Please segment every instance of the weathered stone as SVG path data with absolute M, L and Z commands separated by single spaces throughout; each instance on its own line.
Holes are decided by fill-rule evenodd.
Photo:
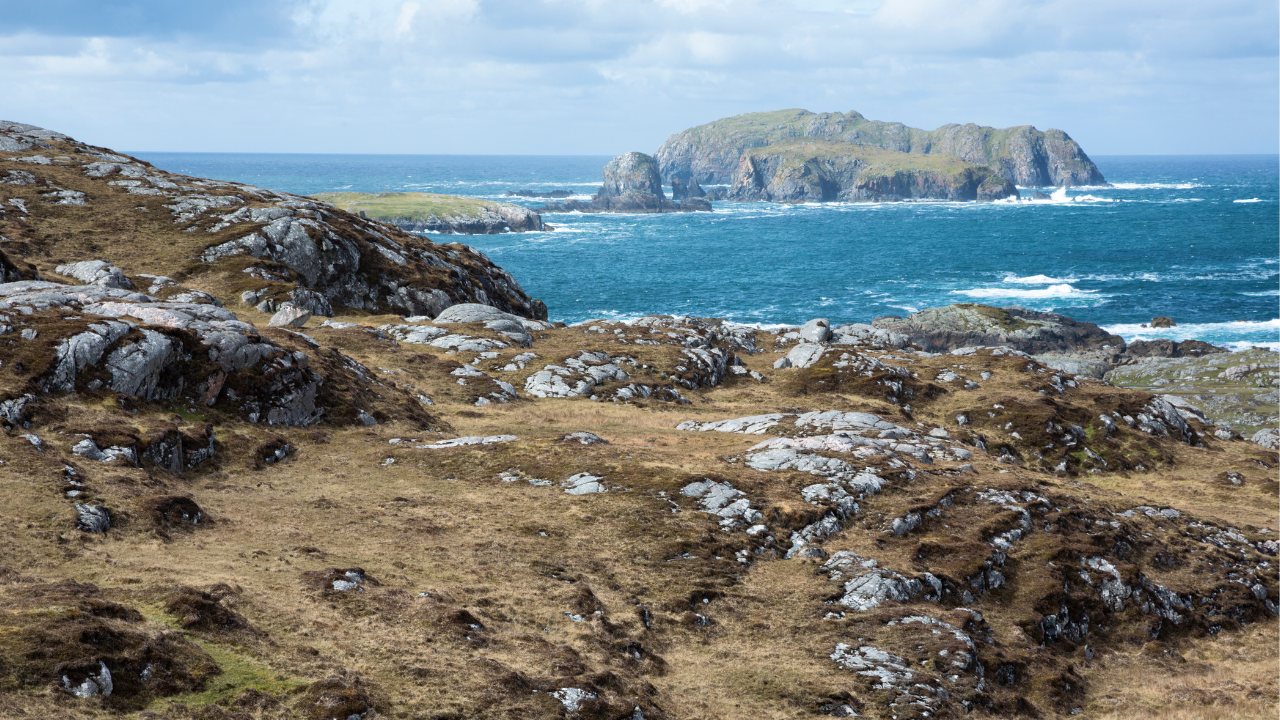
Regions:
M 748 434 L 763 434 L 777 426 L 779 422 L 787 416 L 781 413 L 768 414 L 706 422 L 686 421 L 677 425 L 677 429 L 688 431 L 711 431 Z
M 56 266 L 55 271 L 59 274 L 74 278 L 85 284 L 111 288 L 134 289 L 133 285 L 124 274 L 121 269 L 102 260 L 87 260 L 74 263 Z
M 1272 450 L 1280 451 L 1280 431 L 1275 428 L 1265 428 L 1255 433 L 1251 438 L 1251 441 L 1265 448 Z
M 75 508 L 77 515 L 77 527 L 84 531 L 94 533 L 105 533 L 110 527 L 110 516 L 105 508 L 96 505 L 76 503 Z
M 830 341 L 833 336 L 829 321 L 825 319 L 812 319 L 800 327 L 798 331 L 800 337 L 802 341 L 810 343 L 822 343 Z
M 283 303 L 269 320 L 268 325 L 272 327 L 289 327 L 294 328 L 303 327 L 312 316 L 312 312 L 306 309 L 297 306 L 291 303 Z
M 608 492 L 602 481 L 605 478 L 585 472 L 581 472 L 569 477 L 561 484 L 567 494 L 575 495 L 594 494 Z
M 801 369 L 810 367 L 818 362 L 826 352 L 827 346 L 818 343 L 802 342 L 790 350 L 787 355 L 774 363 L 774 367 L 780 369 L 790 368 Z
M 1031 354 L 1094 350 L 1111 350 L 1119 354 L 1125 348 L 1124 339 L 1106 332 L 1094 324 L 1074 320 L 1061 315 L 1017 308 L 1004 309 L 974 304 L 960 304 L 924 310 L 904 318 L 879 318 L 872 323 L 876 327 L 901 333 L 926 350 L 936 352 L 976 346 L 1005 346 Z
M 517 440 L 517 436 L 511 435 L 496 435 L 492 436 L 468 436 L 439 441 L 434 443 L 419 444 L 414 446 L 419 449 L 446 449 L 460 447 L 486 445 L 511 442 Z
M 579 431 L 566 434 L 561 439 L 562 442 L 571 443 L 576 443 L 582 445 L 591 445 L 608 444 L 608 442 L 599 436 L 591 432 L 583 431 Z

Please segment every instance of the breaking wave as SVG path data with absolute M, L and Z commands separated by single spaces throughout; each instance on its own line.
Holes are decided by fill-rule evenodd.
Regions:
M 1076 278 L 1056 278 L 1040 274 L 1025 276 L 1018 276 L 1010 274 L 1004 277 L 1002 281 L 1003 283 L 1034 285 L 1067 284 L 1076 282 Z
M 992 287 L 954 290 L 950 293 L 978 298 L 1006 298 L 1039 299 L 1081 297 L 1095 295 L 1098 291 L 1088 290 L 1081 290 L 1068 283 L 1057 283 L 1047 287 L 1031 289 Z
M 1180 341 L 1193 339 L 1219 343 L 1239 348 L 1258 346 L 1280 348 L 1280 318 L 1261 321 L 1235 321 L 1179 324 L 1169 328 L 1155 328 L 1139 323 L 1123 323 L 1104 326 L 1105 331 L 1122 336 L 1126 341 L 1160 339 Z

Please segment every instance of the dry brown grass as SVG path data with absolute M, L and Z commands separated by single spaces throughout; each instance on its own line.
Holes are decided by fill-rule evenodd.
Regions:
M 260 687 L 279 694 L 281 704 L 227 711 L 229 717 L 288 717 L 299 697 L 293 688 L 344 670 L 361 675 L 389 717 L 557 717 L 562 710 L 546 691 L 593 679 L 616 710 L 638 701 L 671 717 L 816 717 L 823 701 L 857 701 L 870 718 L 884 713 L 864 683 L 827 659 L 834 644 L 874 636 L 879 616 L 836 623 L 822 619 L 835 587 L 808 561 L 759 561 L 748 571 L 732 555 L 748 544 L 742 533 L 725 533 L 687 501 L 673 514 L 669 500 L 694 476 L 725 477 L 750 494 L 779 523 L 798 523 L 810 509 L 797 496 L 811 476 L 756 472 L 730 463 L 761 437 L 675 431 L 676 423 L 785 410 L 874 409 L 910 427 L 954 426 L 955 409 L 976 402 L 957 390 L 917 404 L 914 418 L 857 392 L 794 396 L 786 371 L 769 371 L 772 383 L 735 380 L 711 391 L 690 392 L 692 405 L 543 400 L 476 408 L 448 370 L 467 359 L 418 346 L 393 346 L 361 331 L 308 330 L 318 341 L 342 347 L 388 380 L 429 393 L 453 435 L 512 433 L 519 442 L 438 452 L 388 444 L 391 437 L 441 438 L 406 423 L 278 431 L 218 418 L 219 462 L 179 479 L 151 469 L 108 468 L 81 461 L 95 495 L 127 515 L 103 538 L 71 530 L 69 504 L 57 495 L 60 460 L 78 428 L 111 426 L 130 432 L 173 417 L 154 408 L 123 418 L 109 403 L 67 401 L 60 419 L 36 429 L 52 447 L 42 455 L 18 436 L 0 439 L 0 535 L 6 567 L 41 580 L 90 582 L 162 624 L 177 621 L 162 609 L 174 585 L 237 587 L 237 609 L 263 637 L 201 640 L 231 673 L 228 687 L 155 705 L 162 716 L 194 716 L 208 702 L 229 707 L 238 691 Z M 977 456 L 974 476 L 947 475 L 944 462 L 866 502 L 862 518 L 827 544 L 829 550 L 852 549 L 908 571 L 917 566 L 909 545 L 884 540 L 887 519 L 954 486 L 1025 486 L 1111 507 L 1148 503 L 1275 530 L 1275 491 L 1255 451 L 1241 442 L 1180 449 L 1162 444 L 1174 462 L 1148 472 L 1059 477 Z M 1277 622 L 1272 620 L 1212 639 L 1176 638 L 1166 645 L 1181 662 L 1126 643 L 1102 647 L 1093 663 L 1069 656 L 1090 684 L 1086 717 L 1263 717 L 1275 707 Z M 1052 652 L 1036 648 L 1020 624 L 1043 587 L 1036 568 L 1026 568 L 1026 581 L 978 602 L 1002 653 L 1025 657 L 1036 668 L 1060 662 Z M 164 539 L 140 510 L 147 497 L 177 493 L 192 495 L 217 522 Z M 108 717 L 45 686 L 9 693 L 14 717 Z M 621 349 L 575 329 L 544 332 L 533 349 L 540 357 L 511 382 L 582 349 Z M 557 483 L 577 471 L 596 472 L 613 488 L 607 495 L 573 497 L 558 489 L 497 480 L 508 467 Z M 379 582 L 358 594 L 327 593 L 314 574 L 358 566 Z M 256 470 L 250 450 L 280 433 L 298 447 L 296 457 Z M 956 527 L 931 530 L 930 540 L 963 549 L 977 530 L 959 513 Z M 1021 375 L 998 376 L 985 392 L 1034 400 Z M 1046 715 L 1055 712 L 1047 685 L 1037 679 L 1020 688 Z M 559 443 L 562 434 L 595 431 L 610 444 L 586 447 Z M 1225 468 L 1240 468 L 1250 482 L 1228 488 L 1212 479 Z M 666 362 L 668 348 L 630 348 L 648 362 Z M 1039 534 L 1027 553 L 1053 552 L 1052 537 Z M 1110 389 L 1085 387 L 1073 401 L 1085 404 Z M 922 378 L 936 372 L 940 359 L 918 361 Z M 764 371 L 776 353 L 747 360 Z M 693 613 L 709 614 L 714 624 L 699 627 Z M 935 567 L 953 567 L 975 558 L 958 557 Z M 654 619 L 650 630 L 640 620 L 642 606 Z

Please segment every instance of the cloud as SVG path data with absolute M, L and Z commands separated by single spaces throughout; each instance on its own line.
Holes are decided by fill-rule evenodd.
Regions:
M 5 114 L 85 136 L 90 141 L 130 148 L 252 149 L 411 152 L 609 152 L 654 148 L 669 132 L 720 116 L 757 109 L 804 106 L 817 110 L 859 109 L 866 115 L 929 127 L 954 121 L 1065 127 L 1093 152 L 1193 152 L 1275 150 L 1277 132 L 1277 6 L 1252 0 L 1127 0 L 969 0 L 503 0 L 195 0 L 43 1 L 0 0 L 0 56 Z

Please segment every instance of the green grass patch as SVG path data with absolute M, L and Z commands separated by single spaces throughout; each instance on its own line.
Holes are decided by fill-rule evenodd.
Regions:
M 220 704 L 233 700 L 248 689 L 276 696 L 288 694 L 308 684 L 306 680 L 279 672 L 242 650 L 229 645 L 198 638 L 184 633 L 184 637 L 205 651 L 217 665 L 221 672 L 208 680 L 203 690 L 164 698 L 152 703 L 149 710 L 160 711 L 171 706 L 201 707 Z M 135 606 L 146 620 L 179 631 L 181 627 L 176 619 L 163 610 L 159 605 L 143 603 Z
M 443 194 L 415 192 L 360 193 L 355 192 L 318 193 L 315 198 L 352 213 L 362 213 L 369 218 L 377 220 L 396 220 L 425 221 L 437 218 L 462 218 L 478 216 L 486 211 L 495 211 L 503 206 L 511 204 Z
M 783 167 L 799 166 L 811 161 L 837 160 L 841 161 L 858 160 L 865 164 L 864 174 L 875 175 L 891 175 L 898 172 L 911 171 L 927 171 L 955 174 L 976 166 L 959 159 L 944 155 L 900 152 L 867 145 L 848 142 L 821 140 L 799 140 L 785 142 L 752 149 L 746 152 L 751 156 L 767 156 L 780 158 Z
M 255 690 L 269 695 L 280 696 L 290 693 L 306 685 L 305 680 L 279 672 L 242 651 L 220 644 L 195 638 L 189 638 L 212 658 L 221 670 L 221 674 L 209 679 L 204 690 L 166 698 L 154 705 L 177 705 L 196 707 L 220 704 L 233 700 L 247 690 Z

